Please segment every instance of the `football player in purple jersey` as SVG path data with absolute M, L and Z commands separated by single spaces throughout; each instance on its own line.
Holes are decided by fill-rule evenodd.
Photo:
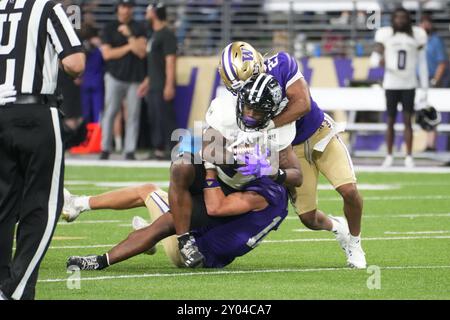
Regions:
M 293 143 L 295 152 L 300 162 L 304 178 L 303 185 L 297 189 L 296 209 L 303 224 L 313 230 L 326 230 L 334 233 L 341 247 L 346 253 L 348 266 L 355 268 L 366 268 L 365 254 L 361 245 L 361 224 L 363 201 L 358 191 L 352 161 L 345 145 L 340 138 L 338 134 L 344 130 L 334 122 L 332 118 L 325 114 L 311 97 L 309 87 L 300 70 L 298 62 L 286 52 L 280 52 L 271 57 L 264 59 L 262 55 L 249 44 L 245 42 L 232 42 L 222 52 L 219 68 L 221 79 L 228 90 L 234 94 L 238 94 L 246 80 L 262 73 L 271 74 L 281 85 L 285 108 L 283 112 L 268 123 L 266 128 L 248 133 L 242 133 L 235 145 L 252 142 L 263 134 L 264 130 L 282 127 L 296 121 L 297 134 Z M 324 175 L 343 198 L 344 206 L 343 210 L 347 219 L 329 216 L 318 210 L 318 202 L 317 189 L 319 172 Z
M 71 256 L 67 263 L 68 267 L 75 266 L 83 270 L 99 270 L 149 250 L 158 242 L 162 240 L 166 253 L 176 266 L 220 268 L 226 266 L 236 258 L 245 254 L 257 246 L 271 230 L 276 230 L 287 215 L 288 188 L 301 186 L 302 180 L 300 166 L 290 143 L 296 134 L 293 127 L 291 136 L 287 130 L 280 132 L 284 139 L 278 139 L 273 149 L 278 156 L 279 163 L 274 170 L 269 170 L 275 165 L 267 160 L 267 153 L 257 151 L 253 154 L 240 155 L 244 158 L 243 165 L 236 162 L 229 165 L 193 164 L 175 160 L 171 168 L 171 184 L 178 183 L 176 191 L 172 185 L 169 194 L 150 184 L 141 186 L 128 188 L 90 197 L 84 196 L 71 196 L 66 189 L 63 213 L 67 221 L 73 221 L 83 212 L 91 210 L 108 209 L 119 210 L 146 206 L 154 222 L 150 225 L 137 219 L 132 222 L 136 231 L 106 254 L 89 256 Z M 265 127 L 267 122 L 273 118 L 280 106 L 279 84 L 271 75 L 260 75 L 262 82 L 248 81 L 246 95 L 241 95 L 237 106 L 233 103 L 234 118 L 232 122 L 237 131 L 258 126 Z M 175 237 L 176 232 L 174 204 L 170 197 L 171 190 L 179 194 L 186 191 L 188 199 L 181 203 L 183 211 L 189 211 L 189 231 L 186 235 L 186 243 L 178 246 L 179 238 Z M 199 152 L 190 144 L 183 141 L 179 148 L 180 160 L 184 160 L 184 154 L 191 156 Z M 231 121 L 220 122 L 210 118 L 213 127 L 208 130 L 217 130 L 218 133 L 227 132 L 222 125 Z M 218 147 L 226 151 L 223 141 L 230 140 L 222 136 Z M 215 100 L 216 106 L 223 106 L 225 101 Z M 210 114 L 215 113 L 214 103 Z M 270 134 L 276 136 L 279 129 Z M 235 120 L 240 119 L 239 126 Z M 183 190 L 181 184 L 187 185 Z

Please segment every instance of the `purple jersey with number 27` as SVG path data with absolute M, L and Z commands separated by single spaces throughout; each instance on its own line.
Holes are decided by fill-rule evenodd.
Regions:
M 283 92 L 283 99 L 287 98 L 286 93 L 287 88 L 295 82 L 303 77 L 302 73 L 300 72 L 298 64 L 295 58 L 291 57 L 287 52 L 281 52 L 276 55 L 266 60 L 265 63 L 267 69 L 267 73 L 273 76 L 278 81 L 282 88 Z M 324 120 L 324 114 L 315 101 L 311 97 L 311 111 L 296 122 L 297 135 L 292 144 L 297 145 L 302 143 L 309 139 L 320 127 Z

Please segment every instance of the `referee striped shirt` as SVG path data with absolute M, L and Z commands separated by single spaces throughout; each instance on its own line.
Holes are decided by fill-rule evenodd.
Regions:
M 72 54 L 82 51 L 81 43 L 74 29 L 61 4 L 48 0 L 0 0 L 0 85 L 14 86 L 19 94 L 54 94 L 56 88 L 59 63 L 58 59 L 62 59 Z

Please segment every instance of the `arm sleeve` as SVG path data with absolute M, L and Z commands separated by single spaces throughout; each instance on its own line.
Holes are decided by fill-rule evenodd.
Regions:
M 60 59 L 62 59 L 70 55 L 75 53 L 82 52 L 82 47 L 81 42 L 76 33 L 69 19 L 63 9 L 61 4 L 57 4 L 49 11 L 49 16 L 47 20 L 47 31 L 53 45 Z

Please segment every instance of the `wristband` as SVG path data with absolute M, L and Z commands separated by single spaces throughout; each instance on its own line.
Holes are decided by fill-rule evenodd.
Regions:
M 275 180 L 276 183 L 280 185 L 283 185 L 285 182 L 287 178 L 287 175 L 285 170 L 281 169 L 279 169 L 278 176 Z
M 203 189 L 211 189 L 220 188 L 220 186 L 219 182 L 215 179 L 206 179 Z

